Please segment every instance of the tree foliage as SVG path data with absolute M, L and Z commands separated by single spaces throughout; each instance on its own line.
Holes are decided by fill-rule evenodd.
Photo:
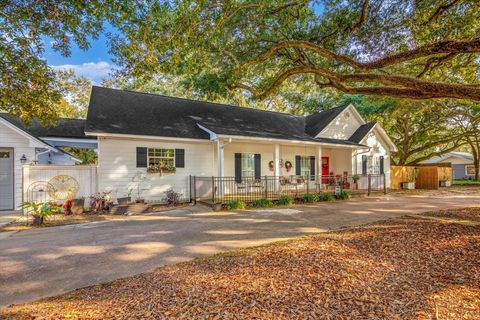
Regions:
M 0 6 L 0 109 L 18 116 L 27 121 L 33 117 L 37 117 L 44 122 L 52 121 L 58 117 L 58 103 L 61 98 L 62 88 L 58 86 L 57 76 L 42 57 L 45 47 L 49 43 L 57 51 L 66 56 L 70 55 L 72 45 L 76 45 L 81 49 L 88 49 L 91 38 L 96 38 L 103 29 L 103 21 L 119 22 L 122 16 L 134 11 L 132 1 L 103 0 L 97 1 L 49 1 L 15 0 L 13 1 L 1 1 Z
M 478 55 L 480 51 L 480 18 L 480 3 L 476 0 L 403 0 L 385 1 L 381 0 L 267 1 L 197 1 L 179 0 L 155 2 L 120 27 L 124 35 L 115 39 L 113 49 L 126 73 L 135 77 L 165 73 L 186 76 L 197 89 L 224 96 L 230 90 L 244 90 L 259 98 L 265 98 L 277 93 L 287 83 L 305 82 L 323 88 L 334 88 L 346 93 L 381 95 L 402 98 L 426 99 L 433 98 L 465 98 L 480 101 L 480 91 L 478 75 Z
M 59 117 L 76 118 L 86 118 L 91 89 L 91 82 L 85 78 L 76 76 L 73 71 L 57 71 L 57 86 L 62 95 L 56 105 L 56 111 Z

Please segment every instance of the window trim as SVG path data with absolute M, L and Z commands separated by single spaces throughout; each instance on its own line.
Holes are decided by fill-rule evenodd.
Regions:
M 473 164 L 466 164 L 465 167 L 465 175 L 468 176 L 474 176 L 475 174 L 475 165 Z M 468 171 L 468 167 L 471 167 L 473 169 L 473 173 L 469 174 Z
M 308 177 L 311 175 L 311 171 L 310 160 L 311 156 L 308 156 L 300 155 L 300 176 L 304 177 Z M 305 167 L 303 167 L 304 164 L 308 165 Z M 306 172 L 306 174 L 303 173 Z
M 240 164 L 241 162 L 241 169 L 240 176 L 243 180 L 243 178 L 251 179 L 255 178 L 255 154 L 253 153 L 241 153 Z M 245 162 L 243 161 L 248 157 L 250 158 L 249 164 L 251 161 L 252 167 L 247 171 L 251 171 L 253 173 L 252 174 L 248 176 L 244 175 L 244 173 L 246 170 Z
M 151 147 L 147 148 L 147 167 L 149 167 L 152 165 L 150 161 L 151 158 L 170 159 L 172 160 L 172 166 L 176 168 L 175 158 L 175 154 L 176 154 L 175 148 L 154 148 L 156 147 L 150 148 Z M 173 151 L 173 155 L 170 157 L 160 156 L 156 156 L 155 154 L 155 150 L 171 150 Z M 154 155 L 152 156 L 150 155 L 150 151 L 153 150 L 154 150 Z M 159 163 L 155 164 L 153 165 L 159 165 L 157 164 Z

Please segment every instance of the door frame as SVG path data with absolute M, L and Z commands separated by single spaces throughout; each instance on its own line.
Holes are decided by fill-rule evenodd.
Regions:
M 11 152 L 12 170 L 12 201 L 11 206 L 13 206 L 9 209 L 0 209 L 0 212 L 4 211 L 8 211 L 15 210 L 15 197 L 16 199 L 15 190 L 15 148 L 11 147 L 4 147 L 0 146 L 0 150 L 3 149 L 9 150 Z

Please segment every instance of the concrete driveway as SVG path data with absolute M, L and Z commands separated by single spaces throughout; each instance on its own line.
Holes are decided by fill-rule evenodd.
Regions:
M 480 194 L 450 193 L 441 194 L 409 195 L 396 194 L 375 198 L 365 198 L 303 206 L 234 212 L 214 213 L 199 205 L 145 216 L 127 217 L 123 220 L 98 222 L 80 225 L 74 225 L 31 230 L 15 233 L 0 240 L 0 306 L 23 302 L 53 295 L 90 285 L 149 271 L 161 265 L 174 263 L 230 249 L 252 246 L 283 239 L 367 223 L 408 214 L 447 208 L 480 205 Z

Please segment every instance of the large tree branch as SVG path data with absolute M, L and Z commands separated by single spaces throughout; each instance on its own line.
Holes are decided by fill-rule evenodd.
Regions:
M 345 28 L 345 32 L 354 33 L 363 25 L 367 18 L 369 4 L 369 0 L 365 0 L 362 6 L 361 14 L 360 15 L 359 19 L 353 26 Z
M 430 23 L 434 20 L 435 20 L 440 16 L 446 11 L 460 2 L 462 0 L 454 0 L 444 5 L 439 6 L 433 14 L 429 17 L 427 21 L 422 24 L 422 25 L 426 25 Z
M 398 97 L 403 98 L 426 99 L 435 98 L 468 98 L 474 100 L 480 101 L 480 86 L 457 84 L 443 83 L 439 83 L 421 80 L 411 77 L 394 75 L 362 73 L 363 74 L 342 74 L 325 69 L 308 66 L 301 66 L 297 67 L 293 67 L 279 74 L 270 86 L 261 93 L 256 89 L 251 92 L 261 99 L 269 95 L 284 82 L 290 77 L 295 75 L 310 74 L 325 78 L 329 81 L 327 85 L 338 89 L 346 93 L 359 94 L 369 94 Z M 363 85 L 351 86 L 347 85 L 352 82 L 359 83 Z M 372 83 L 376 86 L 365 86 Z
M 354 68 L 368 70 L 378 69 L 408 61 L 440 54 L 457 54 L 480 53 L 480 38 L 472 40 L 444 40 L 428 44 L 403 52 L 395 54 L 369 62 L 360 62 L 344 55 L 338 54 L 309 41 L 295 40 L 284 41 L 279 43 L 265 52 L 259 55 L 255 58 L 246 62 L 242 67 L 246 67 L 260 63 L 277 55 L 282 50 L 290 48 L 300 48 L 314 52 L 328 59 L 337 61 Z

